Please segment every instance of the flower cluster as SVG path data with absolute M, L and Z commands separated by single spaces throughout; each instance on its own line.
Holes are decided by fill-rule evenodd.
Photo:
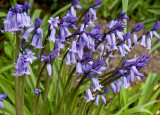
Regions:
M 34 59 L 36 59 L 36 57 L 34 55 L 35 53 L 28 49 L 25 49 L 25 52 L 27 53 L 22 53 L 24 52 L 19 53 L 19 55 L 16 63 L 15 64 L 15 70 L 16 68 L 14 75 L 14 76 L 18 77 L 19 76 L 23 76 L 24 74 L 29 75 L 30 74 L 29 69 L 29 64 L 32 64 Z
M 12 32 L 21 31 L 25 28 L 23 27 L 28 27 L 32 26 L 32 22 L 31 21 L 30 16 L 27 15 L 27 10 L 30 9 L 31 9 L 31 5 L 28 5 L 30 4 L 26 1 L 25 3 L 24 1 L 24 5 L 18 4 L 15 6 L 9 9 L 9 11 L 5 19 L 4 20 L 4 31 Z

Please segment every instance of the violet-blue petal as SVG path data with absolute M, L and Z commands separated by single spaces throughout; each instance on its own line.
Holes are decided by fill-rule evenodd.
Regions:
M 51 64 L 47 64 L 47 71 L 49 76 L 51 76 L 52 72 L 52 68 Z
M 65 63 L 66 61 L 66 65 L 71 65 L 70 57 L 70 53 L 67 53 L 66 59 Z
M 75 52 L 71 52 L 71 61 L 72 63 L 76 63 L 76 61 Z
M 83 74 L 83 72 L 81 62 L 77 62 L 76 67 L 76 73 L 79 74 Z
M 110 85 L 112 90 L 115 95 L 116 93 L 116 87 L 114 83 L 112 82 Z
M 106 105 L 106 100 L 104 96 L 102 95 L 101 94 L 101 98 L 104 104 Z
M 52 28 L 50 36 L 48 37 L 49 41 L 51 41 L 55 42 L 56 38 L 56 29 L 54 28 Z
M 137 32 L 141 30 L 144 26 L 144 24 L 142 23 L 140 24 L 138 24 L 134 26 L 133 31 Z
M 37 42 L 38 38 L 38 35 L 36 34 L 34 34 L 32 40 L 31 44 L 29 45 L 31 45 L 35 47 L 36 47 Z
M 101 91 L 101 88 L 104 87 L 100 85 L 102 84 L 99 84 L 98 78 L 91 78 L 93 84 L 92 89 L 93 87 L 93 92 L 95 92 L 97 90 Z
M 0 107 L 3 111 L 4 108 L 3 103 L 4 102 L 0 101 Z
M 119 32 L 117 29 L 116 33 L 118 38 L 122 41 L 124 40 L 122 32 Z
M 139 44 L 138 41 L 137 35 L 134 33 L 133 34 L 133 39 L 135 46 Z
M 27 43 L 28 39 L 28 38 L 30 34 L 35 28 L 36 27 L 29 27 L 31 28 L 27 29 L 22 37 L 22 38 L 26 40 Z
M 42 43 L 42 38 L 40 36 L 37 41 L 37 44 L 35 48 L 43 48 Z
M 92 8 L 89 9 L 89 10 L 92 16 L 94 21 L 97 19 L 96 15 L 96 11 Z
M 100 96 L 101 95 L 97 94 L 94 104 L 99 106 L 99 100 Z
M 151 39 L 149 35 L 147 37 L 146 47 L 147 45 L 147 50 L 151 50 Z
M 95 98 L 92 94 L 91 90 L 88 88 L 86 90 L 86 96 L 84 98 L 86 99 L 86 103 L 90 101 L 90 100 L 94 100 Z
M 160 37 L 156 31 L 153 31 L 153 35 L 160 40 Z
M 145 48 L 146 46 L 146 42 L 145 44 L 146 37 L 147 36 L 143 34 L 141 40 L 140 45 L 144 46 Z

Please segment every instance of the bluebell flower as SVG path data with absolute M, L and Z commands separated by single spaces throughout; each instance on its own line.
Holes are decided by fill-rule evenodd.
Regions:
M 105 95 L 101 95 L 101 98 L 104 104 L 106 105 L 106 100 L 104 96 Z
M 129 17 L 126 16 L 126 12 L 121 11 L 120 14 L 119 18 L 121 19 L 125 19 L 129 20 Z
M 81 62 L 83 63 L 87 63 L 91 61 L 92 61 L 93 57 L 93 54 L 91 52 L 87 52 L 83 54 Z
M 75 53 L 77 53 L 76 42 L 74 39 L 72 42 L 71 48 L 68 50 Z
M 142 74 L 137 71 L 140 70 L 141 70 L 145 68 L 146 67 L 146 63 L 150 60 L 150 55 L 146 54 L 146 55 L 133 58 L 134 59 L 127 60 L 123 63 L 121 67 L 126 69 L 122 70 L 124 71 L 123 75 L 124 77 L 124 73 L 125 74 L 129 73 L 129 77 L 127 77 L 127 81 L 128 79 L 127 83 L 129 81 L 128 78 L 132 81 L 134 80 L 134 74 L 139 81 L 140 81 L 143 76 Z
M 104 92 L 102 93 L 108 93 L 110 90 L 108 86 L 106 86 Z
M 117 48 L 116 44 L 116 40 L 115 33 L 112 33 L 111 35 L 112 41 L 111 50 L 116 50 Z
M 146 47 L 146 41 L 145 43 L 146 39 L 146 35 L 144 34 L 143 33 L 140 44 L 141 45 L 145 47 Z
M 88 87 L 86 90 L 86 96 L 83 97 L 86 99 L 86 103 L 90 101 L 90 100 L 94 100 L 95 98 L 93 94 L 92 96 L 92 93 L 90 89 Z
M 77 62 L 76 65 L 76 73 L 79 74 L 83 74 L 82 66 L 81 62 Z
M 32 50 L 26 49 L 26 53 L 21 53 L 20 51 L 19 56 L 16 63 L 15 64 L 15 69 L 16 69 L 14 74 L 13 75 L 17 77 L 19 76 L 23 76 L 24 74 L 29 75 L 30 74 L 29 69 L 29 64 L 32 64 L 33 60 L 37 58 L 33 55 L 36 54 L 31 51 Z
M 116 93 L 116 87 L 113 81 L 110 85 L 112 90 L 115 95 Z
M 76 59 L 75 52 L 71 52 L 71 63 L 76 63 Z
M 84 46 L 81 42 L 77 42 L 77 54 L 78 58 L 82 59 Z
M 35 50 L 37 48 L 43 48 L 42 44 L 43 32 L 42 28 L 40 27 L 41 23 L 41 19 L 40 18 L 36 18 L 35 23 L 35 31 L 34 29 L 35 32 L 33 36 L 32 41 L 30 44 L 30 45 L 34 46 Z M 25 31 L 25 33 L 26 33 L 26 32 Z M 25 35 L 25 34 L 24 33 L 24 35 Z M 23 35 L 23 37 L 24 37 L 24 36 Z M 26 38 L 25 37 L 25 39 L 26 39 Z
M 96 12 L 93 8 L 89 8 L 89 11 L 91 14 L 94 22 L 97 18 L 96 16 Z
M 28 62 L 32 64 L 34 62 L 32 61 L 36 59 L 37 58 L 33 55 L 35 55 L 35 53 L 28 49 L 25 49 L 26 53 L 24 56 Z
M 158 20 L 154 25 L 154 27 L 150 30 L 155 31 L 156 31 L 160 29 L 160 21 Z
M 115 32 L 118 38 L 122 41 L 124 40 L 123 36 L 123 32 L 121 32 L 117 30 Z
M 134 33 L 133 34 L 133 39 L 135 46 L 139 44 L 138 41 L 137 35 Z
M 131 51 L 129 48 L 125 43 L 121 43 L 120 45 L 119 43 L 118 49 L 119 47 L 119 52 L 121 57 L 124 57 L 126 53 L 127 54 L 129 54 L 127 53 Z
M 101 88 L 104 87 L 100 85 L 102 84 L 99 84 L 98 78 L 91 78 L 93 85 L 92 84 L 93 92 L 95 92 L 97 90 L 101 91 Z
M 143 23 L 135 25 L 132 31 L 135 32 L 137 32 L 141 30 L 144 26 L 144 24 Z
M 61 48 L 62 50 L 64 48 L 64 44 L 63 44 L 61 39 L 57 36 L 55 42 L 55 49 L 57 50 L 58 56 Z
M 28 39 L 28 38 L 31 33 L 35 28 L 36 27 L 32 27 L 28 29 L 27 29 L 22 37 L 22 38 L 26 40 L 27 43 Z
M 104 44 L 100 44 L 97 49 L 99 50 L 101 56 L 103 54 L 104 46 Z
M 71 6 L 70 10 L 71 16 L 72 14 L 75 18 L 76 16 L 76 11 L 73 6 Z
M 24 5 L 18 4 L 17 4 L 11 8 L 10 8 L 8 13 L 5 19 L 4 20 L 4 31 L 13 32 L 20 31 L 24 29 L 25 27 L 29 27 L 33 25 L 31 21 L 30 16 L 28 16 L 26 12 L 27 12 L 27 10 L 31 8 L 31 7 L 27 1 L 23 3 L 25 4 Z
M 93 7 L 95 9 L 99 9 L 97 8 L 101 7 L 102 0 L 95 0 Z
M 83 21 L 83 23 L 93 28 L 96 26 L 94 24 L 91 20 L 91 13 L 89 12 L 87 12 Z
M 131 35 L 131 32 L 130 31 L 128 32 L 124 35 L 124 40 L 126 40 L 130 39 Z
M 51 76 L 52 72 L 52 67 L 50 63 L 48 64 L 47 65 L 47 71 L 49 76 Z
M 95 59 L 92 64 L 91 74 L 92 73 L 93 74 L 97 74 L 101 75 L 103 70 L 104 72 L 107 68 L 108 67 L 103 67 L 104 61 L 100 58 L 96 59 Z
M 104 33 L 101 31 L 101 25 L 96 25 L 93 30 L 92 29 L 89 33 L 90 36 L 96 40 L 101 41 L 102 36 L 100 36 Z
M 108 54 L 110 52 L 110 48 L 108 44 L 106 45 L 105 46 L 106 50 L 106 54 Z
M 78 9 L 82 9 L 82 7 L 78 4 L 81 3 L 77 0 L 72 0 L 72 5 L 73 5 Z
M 122 79 L 122 84 L 124 87 L 126 89 L 130 87 L 130 83 L 129 80 L 130 80 L 129 76 L 123 76 Z M 129 79 L 128 80 L 128 78 L 129 78 Z
M 119 20 L 115 19 L 116 20 L 112 20 L 108 26 L 108 29 L 109 27 L 110 31 L 115 32 L 117 30 L 121 32 L 123 31 L 126 26 L 124 21 Z
M 160 40 L 160 37 L 156 31 L 153 31 L 153 35 Z
M 60 20 L 60 25 L 64 25 L 63 26 L 71 28 L 76 30 L 77 29 L 76 26 L 75 26 L 78 20 L 77 18 L 72 15 L 68 12 L 67 13 L 64 17 L 63 15 L 63 17 L 61 21 Z
M 0 94 L 0 107 L 3 111 L 4 108 L 3 103 L 3 100 L 9 95 L 6 93 L 4 94 Z
M 107 59 L 105 59 L 105 63 L 107 68 L 109 68 L 109 63 Z
M 116 91 L 119 92 L 120 90 L 120 86 L 123 84 L 118 80 L 117 80 L 114 82 L 116 87 Z
M 108 33 L 106 36 L 107 43 L 109 46 L 113 44 L 112 43 L 111 37 Z
M 65 60 L 66 64 L 67 65 L 71 65 L 71 57 L 69 51 L 66 56 L 66 62 Z
M 42 56 L 41 61 L 43 61 L 47 63 L 47 71 L 49 76 L 51 76 L 52 72 L 52 67 L 50 63 L 50 57 Z
M 49 41 L 51 41 L 55 42 L 56 36 L 56 28 L 59 26 L 57 25 L 61 22 L 58 21 L 59 17 L 58 16 L 54 18 L 50 17 L 50 20 L 48 20 L 50 27 L 51 33 L 49 37 L 48 36 Z
M 149 35 L 147 35 L 147 39 L 146 46 L 147 50 L 151 50 L 151 39 Z
M 41 89 L 34 89 L 34 93 L 37 94 L 41 93 Z
M 97 94 L 94 104 L 99 106 L 99 100 L 100 96 L 101 95 Z

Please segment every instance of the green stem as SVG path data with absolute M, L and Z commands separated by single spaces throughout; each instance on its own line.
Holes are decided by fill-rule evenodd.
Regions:
M 42 115 L 45 115 L 45 111 L 46 107 L 47 97 L 49 88 L 50 82 L 51 77 L 47 75 L 47 77 L 45 85 L 45 90 L 43 100 L 42 113 Z
M 74 114 L 79 100 L 79 97 L 78 97 L 74 104 L 73 108 L 72 115 L 76 115 Z
M 93 110 L 95 105 L 94 106 L 94 101 L 92 101 L 91 106 L 89 109 L 88 115 L 92 115 Z
M 41 70 L 40 67 L 41 69 L 40 65 L 41 67 L 41 62 L 40 60 L 39 64 L 38 68 L 39 66 L 38 71 L 38 77 L 36 87 L 36 89 L 39 89 L 40 87 L 40 79 L 43 71 L 46 65 L 46 62 L 43 66 Z M 34 100 L 33 113 L 31 114 L 36 115 L 38 111 L 38 104 L 39 94 L 35 94 Z
M 112 105 L 115 97 L 115 94 L 114 96 L 110 103 L 109 108 L 106 115 L 108 115 L 110 111 Z
M 84 115 L 80 113 L 82 112 L 84 105 L 85 107 L 85 103 L 86 104 L 84 99 L 83 99 L 80 104 L 79 108 L 77 112 L 77 115 Z
M 78 90 L 80 86 L 80 83 L 82 83 L 88 74 L 85 74 L 81 79 L 76 87 L 72 93 L 72 94 L 68 102 L 69 102 L 66 110 L 67 110 L 66 113 L 66 115 L 69 115 L 70 108 L 73 100 L 74 100 L 75 95 L 76 95 Z
M 62 69 L 63 63 L 66 56 L 68 52 L 68 50 L 63 57 L 61 63 L 59 72 L 58 77 L 58 79 L 56 87 L 56 103 L 55 103 L 57 107 L 58 99 L 58 88 L 60 80 Z
M 4 109 L 2 110 L 3 114 L 4 115 L 5 115 Z
M 22 76 L 22 86 L 21 99 L 21 115 L 24 115 L 24 98 L 25 86 L 26 78 L 25 77 L 27 76 Z
M 61 113 L 63 110 L 64 99 L 67 91 L 70 85 L 70 82 L 73 76 L 74 71 L 75 73 L 76 67 L 77 66 L 75 66 L 69 76 L 67 82 L 65 86 L 65 89 L 63 93 L 60 105 L 59 114 L 57 115 L 61 115 Z
M 19 99 L 19 82 L 20 82 L 18 77 L 15 77 L 15 97 L 16 111 L 16 115 L 20 115 L 20 106 L 19 103 L 20 105 L 19 101 L 20 97 Z M 16 62 L 18 58 L 18 55 L 20 51 L 20 40 L 18 36 L 19 35 L 17 31 L 16 36 L 16 45 L 15 58 L 14 57 L 15 60 L 14 61 Z

